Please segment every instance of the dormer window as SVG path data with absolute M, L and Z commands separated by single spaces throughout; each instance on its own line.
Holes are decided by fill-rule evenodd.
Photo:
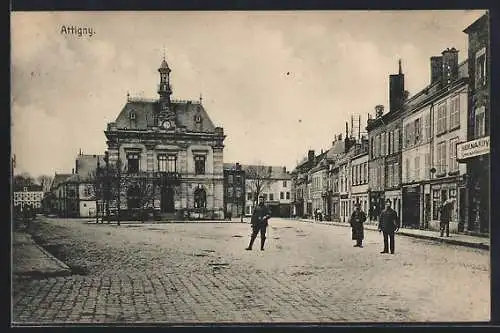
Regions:
M 134 110 L 131 110 L 129 113 L 129 119 L 131 120 L 135 120 L 136 118 L 136 114 Z
M 201 116 L 200 114 L 196 114 L 194 119 L 196 123 L 201 123 Z

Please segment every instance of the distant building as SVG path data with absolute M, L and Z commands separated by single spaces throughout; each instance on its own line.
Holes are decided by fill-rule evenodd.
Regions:
M 245 188 L 246 192 L 245 213 L 246 216 L 251 216 L 257 203 L 257 199 L 255 191 L 257 183 L 261 184 L 261 190 L 259 195 L 264 197 L 264 202 L 271 210 L 272 216 L 279 217 L 290 217 L 292 212 L 291 209 L 291 201 L 292 179 L 291 175 L 286 169 L 286 167 L 276 166 L 254 165 L 241 165 L 245 173 Z
M 459 161 L 467 164 L 467 197 L 466 201 L 468 206 L 466 223 L 464 227 L 465 231 L 489 233 L 490 215 L 490 137 L 490 76 L 489 69 L 491 65 L 490 48 L 489 44 L 490 34 L 489 15 L 486 13 L 470 25 L 464 31 L 468 36 L 468 67 L 469 77 L 467 127 L 467 141 L 458 145 L 457 154 Z
M 392 74 L 389 78 L 389 112 L 384 113 L 384 106 L 378 104 L 375 108 L 375 118 L 369 119 L 367 126 L 369 145 L 369 193 L 370 207 L 368 212 L 371 220 L 377 220 L 380 213 L 384 208 L 387 199 L 391 200 L 392 207 L 401 218 L 402 210 L 402 196 L 400 182 L 400 175 L 401 147 L 400 149 L 402 120 L 401 115 L 406 106 L 405 103 L 408 96 L 404 88 L 404 76 L 400 60 L 398 74 Z
M 55 173 L 53 180 L 50 187 L 50 200 L 47 204 L 49 207 L 48 211 L 59 216 L 64 217 L 68 216 L 68 211 L 75 210 L 77 208 L 70 208 L 66 199 L 67 195 L 67 189 L 65 185 L 65 182 L 67 178 L 71 177 L 72 174 L 61 174 Z
M 237 217 L 244 215 L 245 205 L 245 172 L 239 163 L 224 163 L 224 213 L 226 217 L 228 216 Z
M 30 207 L 36 211 L 40 211 L 42 207 L 42 201 L 44 197 L 44 193 L 41 185 L 30 185 L 26 186 L 19 187 L 14 189 L 14 207 L 16 207 L 22 211 L 26 209 L 26 207 Z
M 368 213 L 369 208 L 368 185 L 368 140 L 363 138 L 361 142 L 356 144 L 352 149 L 354 150 L 351 160 L 351 194 L 350 199 L 352 202 L 352 208 L 358 202 L 365 213 Z

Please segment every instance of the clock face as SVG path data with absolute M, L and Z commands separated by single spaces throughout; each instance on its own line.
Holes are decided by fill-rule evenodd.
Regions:
M 167 129 L 169 129 L 171 127 L 171 123 L 168 121 L 164 121 L 162 124 L 163 127 Z

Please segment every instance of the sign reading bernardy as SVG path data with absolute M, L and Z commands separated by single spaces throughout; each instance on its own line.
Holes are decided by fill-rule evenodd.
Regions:
M 461 160 L 489 153 L 490 149 L 490 137 L 489 136 L 458 144 L 457 145 L 457 160 Z

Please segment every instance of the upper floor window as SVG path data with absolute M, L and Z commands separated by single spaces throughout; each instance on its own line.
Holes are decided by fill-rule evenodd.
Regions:
M 205 164 L 206 159 L 205 156 L 200 155 L 196 155 L 198 156 L 195 156 L 195 174 L 198 175 L 205 174 Z
M 393 132 L 391 131 L 389 132 L 388 133 L 387 144 L 387 148 L 388 154 L 392 154 L 393 144 L 393 139 L 392 141 L 393 136 Z
M 247 195 L 247 200 L 252 200 L 252 192 L 248 192 Z
M 483 48 L 477 52 L 475 56 L 475 87 L 478 88 L 486 84 L 486 48 Z
M 449 161 L 450 171 L 454 171 L 458 170 L 458 162 L 456 158 L 457 153 L 457 149 L 458 137 L 456 138 L 450 139 L 449 144 Z
M 372 138 L 374 137 L 370 138 L 370 158 L 374 158 L 374 138 Z
M 430 114 L 431 113 L 426 113 L 425 116 L 425 125 L 424 123 L 425 129 L 424 138 L 425 140 L 429 140 L 431 137 L 432 136 L 431 131 Z
M 286 192 L 286 199 L 289 200 L 290 198 L 290 192 Z
M 233 175 L 228 175 L 228 183 L 231 184 L 233 183 Z
M 422 128 L 421 120 L 422 119 L 418 118 L 414 121 L 414 133 L 415 131 L 414 140 L 414 144 L 418 144 L 420 143 L 422 138 L 421 136 Z
M 475 137 L 477 138 L 481 137 L 485 135 L 485 108 L 486 107 L 482 106 L 480 107 L 475 109 L 475 121 L 474 125 Z
M 287 182 L 285 179 L 283 182 L 283 187 L 287 188 L 285 187 L 287 187 Z
M 137 153 L 129 153 L 127 154 L 128 172 L 131 173 L 138 173 L 139 171 L 139 159 L 140 155 Z
M 451 98 L 450 109 L 450 120 L 449 125 L 450 129 L 454 129 L 460 126 L 460 100 L 459 96 L 457 96 L 452 99 Z
M 404 147 L 407 148 L 410 146 L 411 139 L 410 130 L 410 123 L 406 124 L 405 123 L 404 134 Z
M 386 155 L 386 133 L 384 133 L 386 132 L 382 133 L 381 138 L 381 154 L 382 156 Z
M 394 152 L 398 152 L 400 148 L 399 147 L 400 137 L 400 133 L 399 129 L 396 129 L 394 132 Z
M 446 103 L 442 103 L 438 106 L 437 125 L 437 134 L 439 134 L 444 133 L 447 129 L 447 107 Z
M 447 146 L 445 141 L 440 143 L 437 146 L 437 152 L 436 159 L 438 164 L 436 169 L 438 174 L 441 174 L 446 172 L 446 162 L 447 164 L 446 157 Z
M 270 201 L 274 201 L 274 194 L 273 193 L 269 193 L 269 199 Z

